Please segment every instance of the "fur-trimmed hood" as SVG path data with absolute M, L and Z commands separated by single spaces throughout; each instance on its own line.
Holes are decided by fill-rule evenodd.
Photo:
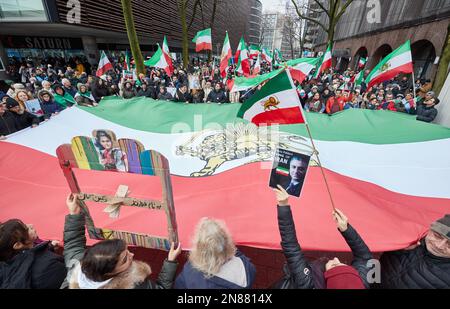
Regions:
M 147 280 L 151 274 L 151 269 L 149 265 L 143 262 L 137 261 L 133 261 L 132 264 L 128 270 L 114 277 L 105 285 L 99 289 L 132 289 Z M 80 289 L 78 281 L 78 275 L 81 270 L 81 266 L 78 262 L 78 264 L 73 271 L 69 279 L 69 289 Z

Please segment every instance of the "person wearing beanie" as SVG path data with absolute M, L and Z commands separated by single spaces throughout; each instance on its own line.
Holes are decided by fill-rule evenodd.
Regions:
M 446 214 L 443 218 L 439 219 L 432 223 L 427 235 L 409 247 L 403 250 L 392 252 L 387 252 L 382 255 L 380 259 L 381 267 L 381 283 L 374 285 L 375 288 L 396 289 L 450 289 L 450 214 Z
M 6 103 L 0 102 L 0 140 L 2 140 L 6 139 L 6 136 L 16 132 L 19 131 L 18 126 L 15 119 L 13 114 L 7 110 L 7 104 L 8 100 L 12 99 L 8 97 L 5 102 Z
M 33 127 L 33 128 L 39 125 L 39 118 L 34 115 L 30 113 L 26 110 L 22 109 L 17 101 L 11 98 L 9 98 L 6 103 L 6 105 L 7 109 L 11 112 L 15 119 L 18 130 L 22 130 L 29 127 Z
M 279 185 L 278 189 L 274 189 L 278 203 L 277 211 L 278 213 L 278 222 L 281 239 L 281 245 L 289 267 L 285 267 L 285 277 L 281 287 L 285 288 L 304 289 L 364 289 L 369 288 L 368 274 L 371 269 L 368 264 L 369 260 L 373 259 L 373 256 L 366 244 L 354 228 L 348 223 L 348 219 L 340 210 L 336 209 L 333 213 L 333 218 L 337 225 L 339 231 L 351 249 L 353 256 L 353 260 L 350 267 L 343 263 L 337 258 L 330 260 L 324 265 L 319 260 L 310 264 L 305 257 L 298 242 L 295 226 L 289 202 L 289 194 Z

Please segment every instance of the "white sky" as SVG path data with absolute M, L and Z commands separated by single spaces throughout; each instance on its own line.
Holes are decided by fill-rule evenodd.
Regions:
M 287 0 L 259 0 L 262 2 L 263 6 L 263 12 L 268 11 L 284 11 L 284 7 L 283 3 L 287 2 L 285 1 Z

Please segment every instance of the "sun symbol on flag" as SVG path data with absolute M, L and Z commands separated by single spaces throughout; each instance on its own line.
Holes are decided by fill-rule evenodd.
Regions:
M 381 71 L 384 72 L 390 69 L 391 65 L 389 62 L 385 64 L 381 67 Z
M 273 108 L 274 109 L 278 109 L 278 104 L 279 106 L 280 102 L 277 97 L 273 96 L 268 99 L 268 100 L 261 102 L 261 104 L 264 108 L 264 111 L 269 111 Z

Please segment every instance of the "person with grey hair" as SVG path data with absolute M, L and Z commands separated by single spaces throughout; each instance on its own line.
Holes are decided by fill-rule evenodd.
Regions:
M 189 255 L 189 260 L 184 266 L 183 270 L 177 278 L 175 282 L 175 289 L 248 289 L 252 287 L 255 277 L 256 269 L 249 259 L 237 249 L 229 231 L 224 222 L 209 218 L 202 218 L 198 224 L 193 239 L 192 249 Z
M 390 289 L 450 289 L 450 214 L 446 214 L 443 218 L 439 219 L 432 223 L 430 229 L 425 237 L 406 249 L 398 251 L 384 253 L 381 257 L 381 283 L 375 287 Z
M 65 92 L 70 94 L 74 98 L 77 92 L 77 89 L 74 88 L 71 83 L 69 79 L 65 78 L 63 78 L 62 81 L 63 87 Z

